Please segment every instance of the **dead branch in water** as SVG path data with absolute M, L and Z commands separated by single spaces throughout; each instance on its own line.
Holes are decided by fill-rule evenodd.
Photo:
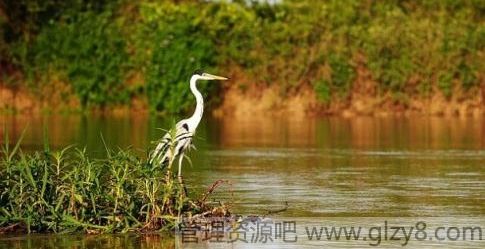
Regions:
M 15 231 L 17 230 L 15 229 L 21 225 L 21 223 L 17 223 L 4 227 L 0 227 L 0 234 L 2 234 Z
M 204 204 L 209 195 L 219 186 L 223 183 L 227 183 L 230 181 L 220 179 L 216 181 L 210 186 L 207 191 L 198 202 L 201 204 Z

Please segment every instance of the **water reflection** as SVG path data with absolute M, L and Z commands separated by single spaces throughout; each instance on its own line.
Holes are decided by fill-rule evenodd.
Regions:
M 157 234 L 147 235 L 125 234 L 123 235 L 38 235 L 16 236 L 10 235 L 0 237 L 0 248 L 17 249 L 29 249 L 40 248 L 47 249 L 51 248 L 68 249 L 91 249 L 95 248 L 102 249 L 131 249 L 135 248 L 140 249 L 167 248 L 175 248 L 175 241 L 173 236 L 169 234 Z
M 235 147 L 260 146 L 333 148 L 340 147 L 370 149 L 387 149 L 396 148 L 419 149 L 442 149 L 449 148 L 460 149 L 464 148 L 483 149 L 485 145 L 485 125 L 483 119 L 467 119 L 423 118 L 416 117 L 410 118 L 384 118 L 360 117 L 351 119 L 337 118 L 313 118 L 296 120 L 289 118 L 252 117 L 245 120 L 237 120 L 227 119 L 217 120 L 216 125 L 211 130 L 213 134 L 217 134 L 217 143 L 223 147 Z
M 137 248 L 144 249 L 167 248 L 362 248 L 378 246 L 380 248 L 400 248 L 405 247 L 416 248 L 483 248 L 484 244 L 483 237 L 478 229 L 471 229 L 485 226 L 485 220 L 465 217 L 417 217 L 405 218 L 381 217 L 347 218 L 333 217 L 316 219 L 309 217 L 304 218 L 286 217 L 265 219 L 263 223 L 246 222 L 247 230 L 242 231 L 227 227 L 226 233 L 214 233 L 210 231 L 201 231 L 194 235 L 183 234 L 178 233 L 174 235 L 164 233 L 146 234 L 100 235 L 52 235 L 0 236 L 0 248 L 19 249 L 49 248 L 72 249 L 87 249 L 95 248 L 100 249 Z M 278 232 L 276 224 L 286 222 L 291 225 L 291 229 L 286 229 L 284 233 Z M 337 232 L 328 232 L 333 229 L 337 231 L 342 231 L 343 228 L 347 229 L 347 237 L 343 231 L 337 239 Z M 264 233 L 250 228 L 258 226 L 267 228 Z M 271 229 L 272 233 L 266 233 Z M 395 227 L 400 227 L 398 231 Z M 354 233 L 350 232 L 352 228 Z
M 460 149 L 481 150 L 485 148 L 485 121 L 481 119 L 448 118 L 430 117 L 396 118 L 392 117 L 386 118 L 360 117 L 349 119 L 335 117 L 325 118 L 313 118 L 301 119 L 265 117 L 249 117 L 245 120 L 221 119 L 205 118 L 198 132 L 199 140 L 206 141 L 210 145 L 222 148 L 264 147 L 319 148 L 380 149 L 384 150 L 399 149 L 413 150 L 432 149 Z M 0 116 L 0 126 L 5 127 L 14 138 L 19 136 L 23 130 L 27 129 L 24 145 L 29 148 L 40 148 L 46 131 L 51 144 L 58 147 L 74 143 L 87 147 L 91 150 L 99 149 L 100 133 L 104 136 L 111 146 L 145 148 L 150 142 L 164 132 L 156 128 L 168 128 L 171 122 L 163 118 L 137 115 L 116 117 L 72 115 L 25 116 L 21 115 L 12 116 Z M 0 132 L 0 138 L 4 136 L 3 128 Z

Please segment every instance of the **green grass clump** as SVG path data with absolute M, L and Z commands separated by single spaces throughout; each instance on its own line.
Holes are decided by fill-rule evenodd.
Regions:
M 175 179 L 170 166 L 163 168 L 138 157 L 128 150 L 107 150 L 107 157 L 103 159 L 93 159 L 87 156 L 85 150 L 69 147 L 59 151 L 51 151 L 47 145 L 43 152 L 23 153 L 20 148 L 20 140 L 14 147 L 10 147 L 7 135 L 0 160 L 0 232 L 18 231 L 35 232 L 69 232 L 82 231 L 92 233 L 111 232 L 148 231 L 173 228 L 181 214 L 195 214 L 205 210 L 185 196 L 183 188 Z

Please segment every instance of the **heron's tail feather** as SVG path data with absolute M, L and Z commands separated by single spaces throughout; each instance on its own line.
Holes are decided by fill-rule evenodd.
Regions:
M 169 140 L 164 138 L 160 141 L 155 149 L 150 155 L 150 157 L 149 162 L 152 164 L 156 164 L 161 165 L 165 163 L 166 157 L 169 151 L 170 146 L 170 142 Z

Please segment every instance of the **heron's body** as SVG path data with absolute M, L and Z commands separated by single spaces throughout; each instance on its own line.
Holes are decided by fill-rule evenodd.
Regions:
M 196 87 L 197 80 L 223 80 L 228 79 L 223 77 L 208 74 L 196 71 L 190 80 L 190 88 L 196 100 L 196 109 L 191 117 L 178 122 L 175 127 L 175 131 L 170 131 L 166 133 L 150 156 L 150 162 L 162 165 L 172 164 L 175 158 L 179 157 L 179 169 L 178 173 L 181 177 L 181 169 L 184 153 L 192 147 L 192 140 L 195 134 L 196 129 L 200 122 L 203 114 L 203 97 Z

